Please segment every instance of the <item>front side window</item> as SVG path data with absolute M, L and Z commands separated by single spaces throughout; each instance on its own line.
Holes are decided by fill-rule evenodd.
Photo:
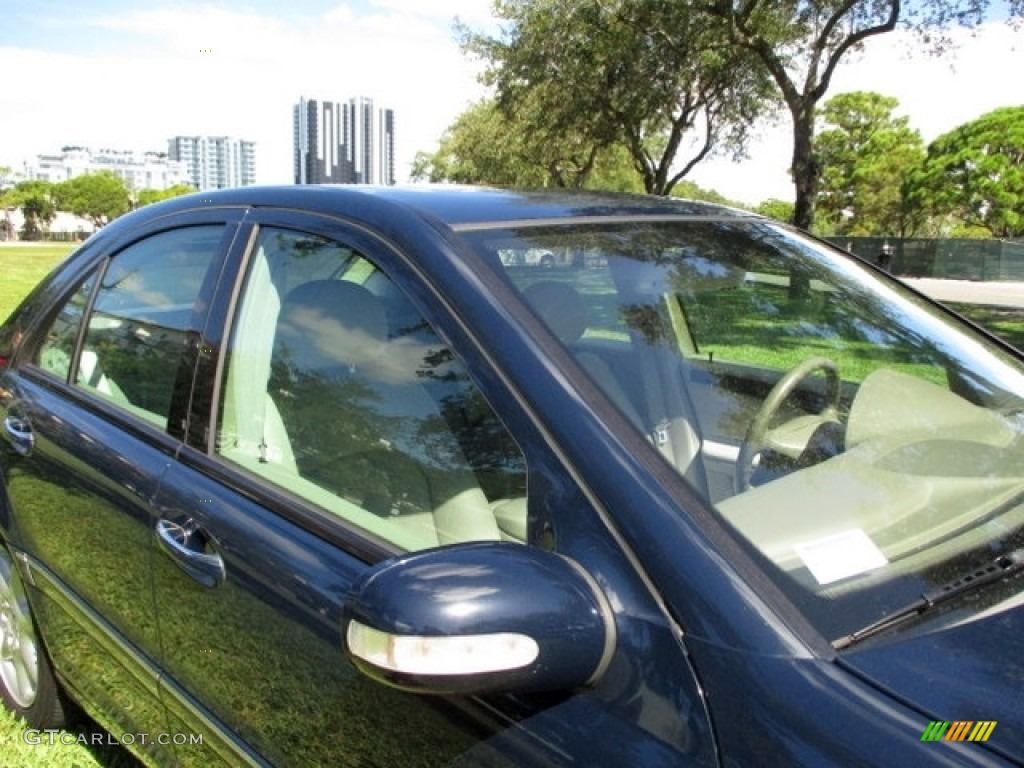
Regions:
M 455 541 L 525 539 L 525 474 L 520 453 L 468 376 L 465 369 L 394 283 L 361 253 L 329 240 L 297 232 L 264 228 L 254 249 L 242 298 L 234 323 L 220 413 L 217 452 L 224 458 L 313 503 L 359 529 L 408 551 Z
M 838 638 L 1022 545 L 1024 538 L 1024 369 L 1017 359 L 925 301 L 850 259 L 783 227 L 751 218 L 715 219 L 535 227 L 466 233 L 483 257 L 506 278 L 637 431 L 720 512 L 721 518 L 756 550 L 827 637 Z M 546 265 L 524 254 L 552 253 Z

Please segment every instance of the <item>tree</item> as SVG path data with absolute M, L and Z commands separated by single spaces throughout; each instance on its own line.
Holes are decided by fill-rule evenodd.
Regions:
M 492 98 L 480 102 L 466 110 L 446 132 L 435 154 L 419 153 L 413 163 L 412 179 L 421 181 L 481 184 L 508 187 L 593 187 L 626 191 L 640 191 L 639 179 L 632 168 L 629 159 L 613 149 L 599 149 L 571 135 L 550 136 L 534 132 L 526 121 L 505 114 Z
M 672 190 L 671 196 L 676 197 L 734 207 L 741 207 L 737 203 L 728 199 L 720 193 L 715 190 L 704 189 L 694 182 L 687 180 L 682 180 Z
M 844 56 L 859 49 L 868 38 L 893 31 L 900 24 L 917 31 L 933 50 L 942 50 L 943 31 L 954 25 L 972 26 L 982 22 L 990 0 L 926 0 L 905 4 L 898 0 L 798 0 L 783 3 L 776 0 L 707 0 L 704 10 L 724 23 L 726 35 L 736 44 L 753 53 L 775 83 L 791 117 L 793 134 L 791 169 L 795 190 L 794 224 L 805 229 L 812 229 L 822 167 L 815 146 L 815 109 L 828 91 L 836 68 Z M 1018 17 L 1024 14 L 1024 0 L 1011 0 L 1007 5 L 1011 15 Z
M 771 84 L 748 51 L 723 44 L 722 35 L 714 35 L 694 2 L 682 0 L 496 0 L 495 15 L 509 22 L 500 39 L 463 31 L 464 48 L 488 61 L 485 81 L 495 86 L 500 110 L 529 126 L 528 133 L 546 141 L 577 136 L 583 156 L 616 145 L 626 146 L 648 193 L 666 194 L 702 159 L 717 152 L 741 153 L 751 124 L 772 106 Z
M 785 201 L 774 198 L 770 198 L 757 205 L 754 209 L 755 213 L 781 221 L 792 221 L 794 210 L 794 204 L 790 201 Z
M 931 208 L 932 213 L 938 215 L 954 215 L 967 227 L 981 227 L 996 237 L 1009 239 L 1024 236 L 1024 105 L 996 109 L 937 138 L 929 145 L 926 158 L 919 172 L 913 175 L 910 184 L 913 197 Z
M 517 123 L 502 114 L 493 101 L 484 100 L 464 111 L 442 137 L 438 150 L 432 155 L 418 153 L 411 176 L 415 180 L 472 184 L 484 184 L 507 187 L 545 186 L 549 180 L 544 161 L 531 155 L 526 149 L 528 138 Z
M 139 191 L 136 200 L 137 205 L 141 206 L 184 195 L 193 193 L 197 190 L 190 186 L 185 184 L 176 184 L 171 187 L 160 190 L 147 188 Z
M 61 210 L 66 210 L 91 221 L 95 227 L 100 227 L 131 209 L 131 200 L 128 188 L 123 180 L 111 171 L 105 170 L 78 176 L 58 184 L 54 190 L 55 199 Z
M 830 234 L 849 236 L 895 235 L 901 237 L 913 235 L 921 223 L 921 211 L 907 197 L 905 181 L 925 157 L 924 143 L 918 131 L 909 127 L 908 118 L 892 115 L 898 104 L 898 99 L 871 92 L 853 92 L 834 96 L 821 109 L 821 124 L 827 128 L 818 135 L 817 148 L 821 169 L 820 191 L 815 205 L 829 225 L 815 227 Z
M 24 219 L 21 237 L 26 240 L 37 240 L 41 238 L 47 225 L 55 218 L 57 210 L 53 195 L 54 187 L 50 182 L 43 180 L 30 180 L 20 182 L 3 194 L 3 203 L 5 207 L 21 208 Z

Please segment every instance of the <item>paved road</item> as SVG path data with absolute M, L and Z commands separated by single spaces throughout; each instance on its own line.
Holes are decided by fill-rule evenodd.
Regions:
M 1024 282 L 1003 282 L 991 281 L 981 282 L 958 280 L 945 280 L 930 278 L 905 278 L 904 282 L 936 300 L 963 303 L 1014 307 L 1024 309 Z

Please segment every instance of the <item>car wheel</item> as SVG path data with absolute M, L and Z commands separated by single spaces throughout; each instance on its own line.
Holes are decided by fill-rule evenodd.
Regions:
M 22 580 L 8 551 L 0 545 L 0 696 L 7 707 L 33 728 L 55 728 L 63 725 L 64 715 L 55 678 L 37 633 Z

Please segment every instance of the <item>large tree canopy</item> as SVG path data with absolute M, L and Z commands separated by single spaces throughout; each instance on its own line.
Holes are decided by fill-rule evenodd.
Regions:
M 577 186 L 573 183 L 559 185 L 556 179 L 565 177 L 559 174 L 552 178 L 551 167 L 563 170 L 572 165 L 576 172 L 569 175 L 575 180 L 583 180 L 592 165 L 594 152 L 585 150 L 581 158 L 575 147 L 561 137 L 555 137 L 553 142 L 536 142 L 537 136 L 524 128 L 522 122 L 501 112 L 493 100 L 484 100 L 467 109 L 445 133 L 436 152 L 432 155 L 421 153 L 417 156 L 412 173 L 412 179 L 470 184 L 485 184 L 514 187 Z
M 496 37 L 462 31 L 464 47 L 489 63 L 485 79 L 495 86 L 502 110 L 528 123 L 532 135 L 546 141 L 569 134 L 597 149 L 619 143 L 627 146 L 647 191 L 665 195 L 697 163 L 715 151 L 741 156 L 751 122 L 783 104 L 792 120 L 791 171 L 795 189 L 793 223 L 810 230 L 821 179 L 821 164 L 815 144 L 817 107 L 827 94 L 838 64 L 870 38 L 902 27 L 920 32 L 924 52 L 940 51 L 948 30 L 956 26 L 975 26 L 984 20 L 991 0 L 792 0 L 566 0 L 495 0 L 494 13 L 505 25 Z M 1017 21 L 1024 13 L 1024 0 L 1012 0 L 999 6 Z
M 909 127 L 908 118 L 893 116 L 898 104 L 897 99 L 870 92 L 853 92 L 835 96 L 823 105 L 820 116 L 823 127 L 817 143 L 822 172 L 817 207 L 823 219 L 816 228 L 832 234 L 854 236 L 911 236 L 923 219 L 917 208 L 909 204 L 905 195 L 905 180 L 924 158 L 924 143 L 918 131 Z
M 972 26 L 983 22 L 990 0 L 920 0 L 906 4 L 900 0 L 795 0 L 791 3 L 772 0 L 705 0 L 704 10 L 724 23 L 728 38 L 756 55 L 775 83 L 792 119 L 793 141 L 791 168 L 795 189 L 794 224 L 809 230 L 814 222 L 814 208 L 820 184 L 821 165 L 815 146 L 815 109 L 828 91 L 837 66 L 846 54 L 859 49 L 868 38 L 893 31 L 899 25 L 918 31 L 933 50 L 940 50 L 944 41 L 943 31 L 957 25 Z M 1011 0 L 1006 5 L 1011 16 L 1024 16 L 1024 0 Z
M 411 178 L 422 181 L 496 185 L 508 187 L 594 187 L 627 191 L 642 191 L 639 178 L 622 150 L 611 147 L 601 149 L 573 134 L 548 134 L 534 131 L 529 121 L 502 111 L 494 100 L 484 100 L 467 109 L 446 132 L 435 154 L 418 153 Z
M 915 196 L 931 205 L 933 214 L 952 214 L 968 226 L 982 227 L 996 237 L 1013 238 L 1024 236 L 1024 106 L 1000 108 L 958 127 L 934 140 L 928 148 L 927 157 L 920 171 L 912 176 L 911 187 Z
M 60 209 L 69 211 L 90 220 L 96 226 L 102 226 L 131 209 L 131 201 L 128 188 L 123 180 L 112 172 L 106 170 L 74 177 L 55 186 L 54 195 Z
M 528 125 L 530 134 L 545 142 L 572 135 L 595 151 L 617 144 L 626 146 L 648 192 L 665 195 L 701 160 L 713 152 L 741 152 L 751 122 L 771 107 L 771 84 L 748 51 L 729 45 L 689 0 L 495 0 L 495 15 L 508 23 L 501 37 L 478 36 L 463 29 L 465 47 L 488 61 L 487 80 L 495 85 L 502 112 Z

